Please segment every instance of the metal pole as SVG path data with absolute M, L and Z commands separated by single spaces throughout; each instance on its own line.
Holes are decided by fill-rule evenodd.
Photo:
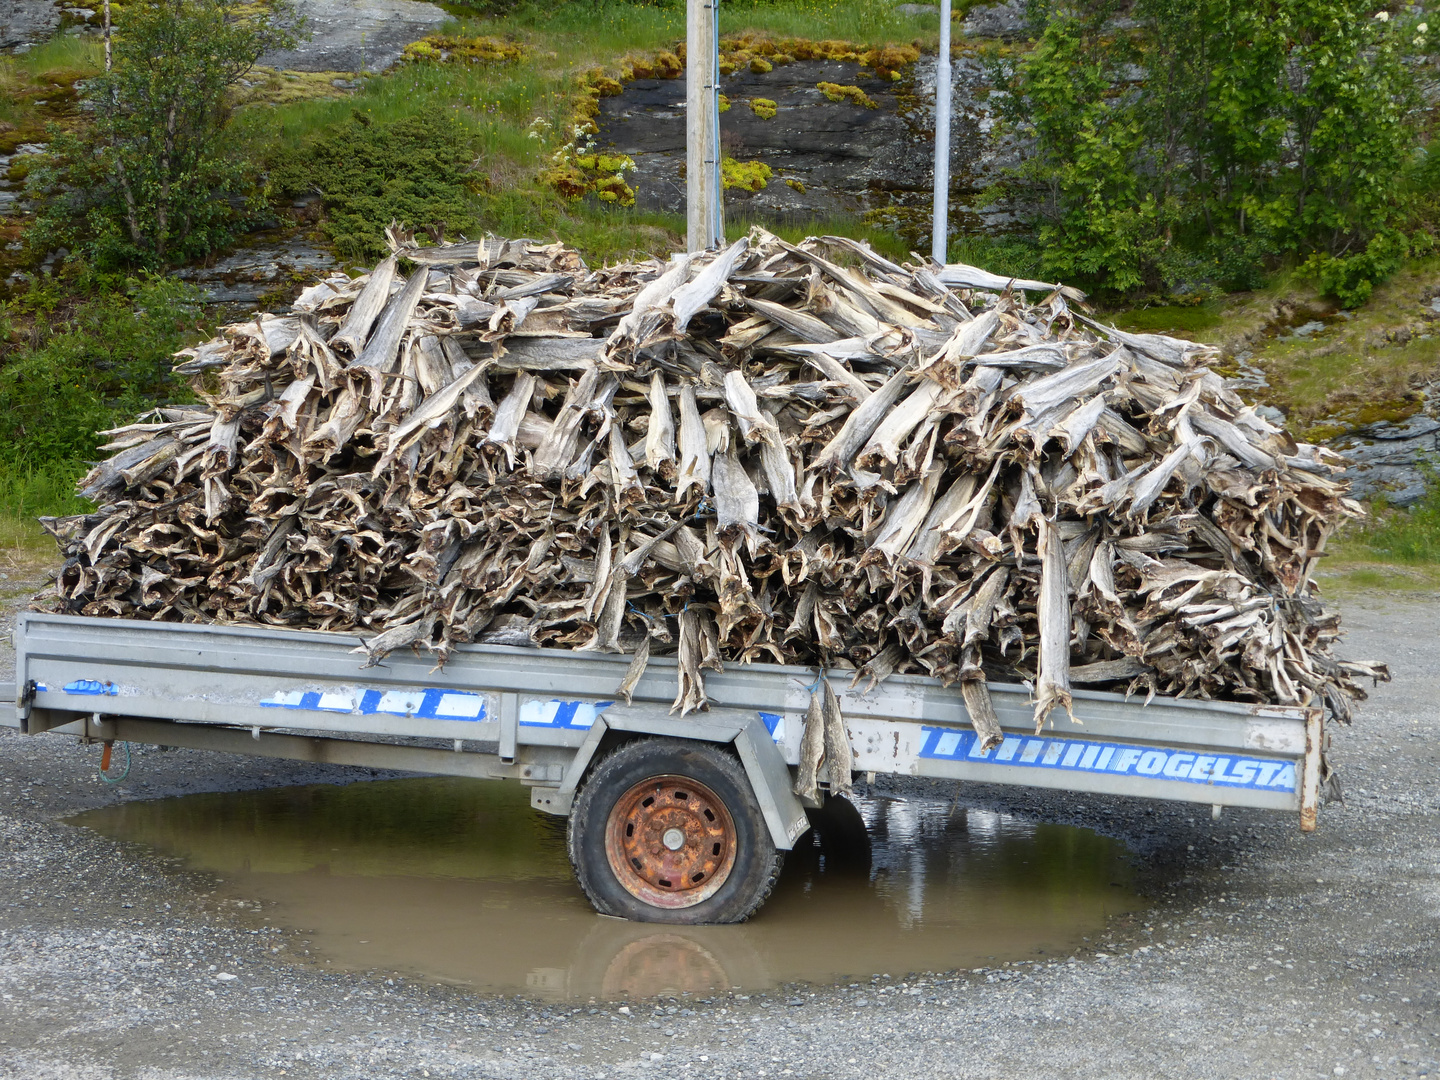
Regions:
M 712 0 L 712 20 L 713 42 L 711 59 L 714 85 L 711 103 L 713 118 L 711 155 L 712 159 L 712 211 L 711 234 L 709 244 L 710 248 L 719 248 L 725 245 L 723 189 L 723 162 L 721 138 L 719 101 L 720 89 L 718 84 L 720 76 L 719 63 L 720 38 L 718 12 L 721 0 Z
M 947 263 L 949 171 L 952 79 L 950 56 L 951 0 L 941 0 L 939 57 L 936 72 L 936 125 L 932 238 L 932 259 L 941 264 Z
M 691 252 L 717 247 L 720 241 L 720 169 L 718 107 L 718 32 L 716 16 L 717 0 L 687 0 L 687 105 L 686 118 L 687 152 L 687 248 Z

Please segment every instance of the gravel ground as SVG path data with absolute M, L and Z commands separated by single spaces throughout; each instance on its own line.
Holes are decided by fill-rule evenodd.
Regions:
M 138 753 L 132 780 L 113 790 L 95 780 L 97 751 L 59 737 L 28 738 L 0 728 L 0 1077 L 87 1078 L 390 1077 L 603 1078 L 650 1074 L 689 1077 L 1306 1077 L 1439 1076 L 1440 750 L 1432 732 L 1440 689 L 1440 607 L 1429 597 L 1348 602 L 1351 653 L 1390 660 L 1396 682 L 1377 691 L 1353 730 L 1335 730 L 1333 756 L 1346 782 L 1347 804 L 1324 809 L 1318 833 L 1302 836 L 1291 818 L 1233 809 L 1215 823 L 1203 809 L 1086 797 L 1083 810 L 1044 793 L 962 787 L 960 800 L 1046 820 L 1082 824 L 1124 839 L 1134 852 L 1152 908 L 1123 919 L 1074 957 L 957 973 L 905 974 L 837 988 L 788 987 L 766 994 L 578 1007 L 478 995 L 461 988 L 328 970 L 324 957 L 308 955 L 303 931 L 277 929 L 208 880 L 150 852 L 59 823 L 61 816 L 112 802 L 189 792 L 368 778 L 368 773 L 186 751 Z

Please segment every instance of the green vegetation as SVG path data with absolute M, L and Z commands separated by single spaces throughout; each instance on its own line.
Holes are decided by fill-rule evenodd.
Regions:
M 0 154 L 10 155 L 20 144 L 45 142 L 47 124 L 73 119 L 77 111 L 78 97 L 75 88 L 76 83 L 100 73 L 103 63 L 99 43 L 89 39 L 60 36 L 23 54 L 0 57 Z
M 342 258 L 364 264 L 383 252 L 385 225 L 449 236 L 491 233 L 573 243 L 593 263 L 667 251 L 684 243 L 681 217 L 635 210 L 634 162 L 595 144 L 593 122 L 602 101 L 632 79 L 677 79 L 683 74 L 684 6 L 676 0 L 566 0 L 546 6 L 509 0 L 454 0 L 455 24 L 407 49 L 404 63 L 383 76 L 361 76 L 353 93 L 331 85 L 340 74 L 251 70 L 242 89 L 220 64 L 176 100 L 208 101 L 193 123 L 215 122 L 224 142 L 204 142 L 169 193 L 164 228 L 153 210 L 128 220 L 118 153 L 153 154 L 162 124 L 107 112 L 98 44 L 64 36 L 25 55 L 0 58 L 0 154 L 24 142 L 52 141 L 51 156 L 16 158 L 9 177 L 50 193 L 52 206 L 23 253 L 0 253 L 0 278 L 64 243 L 73 257 L 59 284 L 46 284 L 0 308 L 0 546 L 5 514 L 78 509 L 71 485 L 97 451 L 89 432 L 182 392 L 168 381 L 169 353 L 195 331 L 194 298 L 171 282 L 117 283 L 96 268 L 164 265 L 216 250 L 263 212 L 330 244 Z M 1016 235 L 957 237 L 948 257 L 1009 275 L 1071 281 L 1093 291 L 1123 328 L 1179 334 L 1251 351 L 1272 383 L 1264 399 L 1285 409 L 1297 435 L 1319 437 L 1361 421 L 1404 418 L 1420 406 L 1414 389 L 1437 371 L 1428 290 L 1440 280 L 1440 259 L 1425 254 L 1434 222 L 1440 222 L 1440 153 L 1422 154 L 1424 112 L 1411 110 L 1410 65 L 1428 48 L 1412 19 L 1378 19 L 1352 0 L 1278 0 L 1240 13 L 1213 0 L 1136 0 L 1137 30 L 1105 30 L 1110 7 L 1077 13 L 1032 0 L 1036 42 L 1006 44 L 992 57 L 1013 95 L 1009 122 L 1036 135 L 1042 152 L 1010 181 L 1010 194 L 1040 197 L 1041 213 Z M 936 17 L 902 15 L 889 0 L 730 0 L 721 7 L 723 63 L 761 73 L 807 58 L 859 63 L 858 86 L 822 85 L 831 99 L 875 106 L 865 90 L 894 81 L 935 41 Z M 173 94 L 183 73 L 196 73 L 194 49 L 160 50 L 146 19 L 168 11 L 176 24 L 235 35 L 276 17 L 232 0 L 139 0 L 118 8 L 117 57 L 142 58 L 146 82 Z M 847 219 L 771 227 L 791 242 L 827 231 L 867 240 L 890 259 L 909 259 L 915 235 L 928 232 L 928 211 L 905 206 Z M 779 179 L 762 162 L 727 161 L 726 186 L 755 191 Z M 1327 317 L 1326 330 L 1299 339 L 1272 327 Z M 736 100 L 764 120 L 777 114 L 773 100 Z M 150 199 L 163 187 L 160 170 L 134 185 Z M 19 220 L 0 220 L 0 241 L 19 239 Z M 742 236 L 752 223 L 735 214 L 726 234 Z M 1366 529 L 1399 521 L 1391 510 Z M 1333 317 L 1339 299 L 1352 318 Z
M 1440 564 L 1440 487 L 1432 475 L 1427 494 L 1420 502 L 1404 510 L 1380 511 L 1373 522 L 1357 534 L 1355 542 L 1378 560 L 1405 564 Z
M 1222 0 L 1136 0 L 1134 33 L 1115 33 L 1107 24 L 1114 5 L 1100 3 L 1082 11 L 1055 8 L 1034 50 L 996 62 L 1012 123 L 1036 140 L 1036 151 L 1016 171 L 1011 185 L 1041 207 L 1033 222 L 1046 274 L 1120 293 L 1163 291 L 1179 284 L 1214 283 L 1226 288 L 1254 288 L 1282 256 L 1304 261 L 1325 290 L 1349 303 L 1363 302 L 1371 285 L 1394 271 L 1412 247 L 1430 247 L 1429 223 L 1415 220 L 1422 125 L 1414 64 L 1427 45 L 1420 23 L 1353 0 L 1273 0 L 1243 9 Z
M 1213 305 L 1164 305 L 1122 311 L 1111 317 L 1110 321 L 1121 329 L 1136 332 L 1198 335 L 1215 329 L 1223 325 L 1223 318 Z
M 764 189 L 773 173 L 771 167 L 759 161 L 740 162 L 733 158 L 722 156 L 721 177 L 722 187 L 726 190 L 737 188 L 754 193 Z
M 1345 594 L 1400 590 L 1432 592 L 1440 588 L 1440 480 L 1432 470 L 1425 495 L 1419 502 L 1406 509 L 1388 508 L 1382 504 L 1374 506 L 1370 517 L 1346 530 L 1338 542 L 1331 545 L 1330 558 L 1323 563 L 1320 578 L 1327 590 Z
M 834 235 L 867 242 L 880 254 L 893 260 L 909 259 L 910 246 L 901 237 L 893 233 L 875 230 L 852 218 L 817 219 L 797 224 L 767 222 L 764 227 L 773 234 L 788 242 L 796 244 L 811 236 Z M 747 221 L 726 218 L 726 238 L 732 241 L 746 234 L 751 226 Z M 838 262 L 848 263 L 850 258 L 840 254 L 835 256 Z
M 381 251 L 383 227 L 394 220 L 409 227 L 562 238 L 593 258 L 615 258 L 672 246 L 684 233 L 677 216 L 635 213 L 630 159 L 597 151 L 590 133 L 600 97 L 619 92 L 625 78 L 678 78 L 684 67 L 672 49 L 683 44 L 683 8 L 604 1 L 595 5 L 560 4 L 546 11 L 525 7 L 470 20 L 409 50 L 406 64 L 384 77 L 368 77 L 356 92 L 341 99 L 323 97 L 240 111 L 233 129 L 249 158 L 270 163 L 270 196 L 275 203 L 317 193 L 324 209 L 317 231 L 349 259 L 368 259 Z M 789 63 L 784 47 L 804 56 L 847 55 L 886 73 L 919 57 L 914 46 L 890 42 L 887 35 L 914 32 L 915 22 L 869 0 L 728 5 L 724 10 L 727 55 L 747 65 L 754 56 Z M 727 169 L 728 185 L 757 191 L 770 179 L 759 163 L 737 163 Z M 440 126 L 448 132 L 447 146 L 430 154 L 417 144 Z M 820 40 L 783 37 L 801 30 L 826 37 Z M 772 103 L 759 98 L 750 105 L 761 116 Z
M 72 131 L 53 129 L 47 162 L 29 175 L 30 192 L 45 203 L 30 244 L 45 249 L 61 246 L 80 251 L 100 266 L 163 266 L 175 260 L 207 253 L 229 240 L 246 215 L 230 201 L 250 188 L 254 168 L 232 152 L 225 131 L 230 116 L 229 93 L 267 49 L 288 47 L 296 42 L 290 10 L 278 0 L 271 8 L 243 10 L 231 0 L 142 0 L 125 6 L 123 33 L 114 40 L 114 69 L 89 80 L 82 95 L 92 121 Z
M 270 180 L 274 193 L 287 199 L 313 192 L 324 200 L 325 216 L 321 229 L 340 257 L 356 261 L 375 260 L 387 251 L 382 230 L 394 220 L 415 228 L 430 227 L 451 235 L 474 232 L 477 225 L 474 195 L 480 190 L 477 176 L 470 171 L 476 153 L 472 134 L 462 123 L 448 115 L 410 117 L 377 124 L 357 110 L 349 120 L 328 135 L 277 155 L 271 167 Z
M 38 289 L 8 306 L 9 315 L 28 314 L 33 318 L 32 340 L 9 351 L 0 372 L 0 507 L 15 514 L 75 512 L 84 508 L 74 493 L 75 482 L 97 457 L 97 431 L 130 421 L 139 413 L 158 404 L 191 397 L 171 376 L 172 353 L 200 335 L 198 297 L 194 288 L 167 276 L 131 281 L 126 289 L 106 292 L 93 299 L 68 304 L 56 289 Z

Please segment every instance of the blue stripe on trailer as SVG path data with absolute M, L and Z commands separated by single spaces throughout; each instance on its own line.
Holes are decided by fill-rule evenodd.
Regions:
M 63 687 L 64 693 L 71 695 L 81 695 L 114 696 L 118 695 L 118 688 L 113 683 L 96 680 L 81 679 L 70 682 Z M 37 685 L 37 691 L 44 691 L 46 687 Z
M 436 688 L 397 691 L 372 688 L 346 687 L 327 691 L 301 690 L 278 691 L 258 703 L 263 707 L 290 710 L 369 715 L 391 715 L 415 718 L 467 721 L 482 721 L 487 719 L 484 696 L 474 693 Z
M 613 701 L 586 702 L 553 699 L 549 701 L 531 700 L 521 704 L 518 723 L 523 727 L 542 727 L 565 730 L 590 730 L 599 714 L 614 705 Z
M 982 750 L 978 736 L 973 731 L 924 726 L 925 740 L 918 756 L 922 758 L 1143 777 L 1252 790 L 1295 792 L 1297 786 L 1295 762 L 1239 755 L 1202 754 L 1158 747 L 1066 738 L 1007 735 L 999 746 Z

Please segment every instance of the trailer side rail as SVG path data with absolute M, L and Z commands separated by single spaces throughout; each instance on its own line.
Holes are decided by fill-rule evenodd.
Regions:
M 683 718 L 670 715 L 678 665 L 670 658 L 653 659 L 626 706 L 614 700 L 629 658 L 602 654 L 489 646 L 458 646 L 443 670 L 429 658 L 401 652 L 365 669 L 353 636 L 260 627 L 171 624 L 23 613 L 17 624 L 17 721 L 28 732 L 59 728 L 79 734 L 193 745 L 206 737 L 174 728 L 219 725 L 228 750 L 369 764 L 385 755 L 383 739 L 444 740 L 465 757 L 486 757 L 488 763 L 462 761 L 447 750 L 414 746 L 413 765 L 379 766 L 466 775 L 515 776 L 536 787 L 535 806 L 566 814 L 576 783 L 606 732 L 619 730 L 733 743 L 749 732 L 741 752 L 778 844 L 789 847 L 799 805 L 777 770 L 798 763 L 801 728 L 816 675 L 809 669 L 768 665 L 736 666 L 706 678 L 711 710 Z M 1076 726 L 1061 717 L 1042 733 L 1034 733 L 1028 690 L 1018 685 L 990 684 L 1005 739 L 998 748 L 980 749 L 959 693 L 918 675 L 891 677 L 869 694 L 849 690 L 839 675 L 833 677 L 860 770 L 1301 812 L 1302 829 L 1314 827 L 1322 734 L 1319 710 L 1158 698 L 1148 703 L 1108 693 L 1075 692 Z

